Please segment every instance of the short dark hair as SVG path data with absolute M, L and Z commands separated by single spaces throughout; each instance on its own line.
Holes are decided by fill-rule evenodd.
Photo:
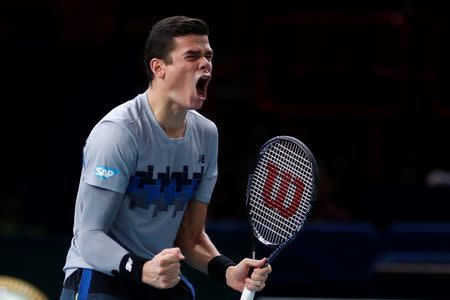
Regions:
M 162 60 L 167 63 L 171 63 L 170 53 L 174 47 L 174 38 L 191 34 L 205 35 L 209 35 L 209 29 L 207 25 L 203 20 L 196 18 L 192 18 L 184 16 L 174 16 L 165 18 L 157 22 L 152 28 L 148 36 L 145 47 L 145 60 L 144 58 L 145 67 L 150 83 L 155 75 L 150 68 L 149 63 L 153 58 L 163 59 Z

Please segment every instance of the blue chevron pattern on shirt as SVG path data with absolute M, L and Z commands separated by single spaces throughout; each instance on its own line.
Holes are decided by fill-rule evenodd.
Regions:
M 176 213 L 184 210 L 188 201 L 192 198 L 199 183 L 202 178 L 204 168 L 202 167 L 201 172 L 193 174 L 193 178 L 189 180 L 188 173 L 188 166 L 184 166 L 182 172 L 171 172 L 168 166 L 165 173 L 157 173 L 156 179 L 154 179 L 154 166 L 148 166 L 146 172 L 142 171 L 136 172 L 130 179 L 126 194 L 130 196 L 131 200 L 129 208 L 134 209 L 137 207 L 144 209 L 148 209 L 152 203 L 155 207 L 153 217 L 157 216 L 160 211 L 167 211 L 170 205 L 174 205 L 175 207 L 172 217 L 175 217 Z

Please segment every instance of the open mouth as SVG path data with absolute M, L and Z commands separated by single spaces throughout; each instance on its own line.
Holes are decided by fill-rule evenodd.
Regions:
M 196 84 L 197 93 L 201 99 L 206 99 L 207 93 L 207 87 L 211 79 L 211 76 L 209 75 L 202 75 L 198 80 Z

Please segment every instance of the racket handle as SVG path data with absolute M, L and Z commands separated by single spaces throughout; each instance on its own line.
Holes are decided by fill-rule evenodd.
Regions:
M 248 290 L 245 286 L 241 296 L 240 300 L 253 300 L 254 298 L 255 292 L 253 291 Z

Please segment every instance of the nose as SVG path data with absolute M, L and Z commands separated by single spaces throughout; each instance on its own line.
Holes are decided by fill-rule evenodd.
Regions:
M 201 70 L 205 70 L 206 68 L 206 70 L 211 71 L 212 67 L 212 63 L 210 59 L 207 57 L 203 56 L 200 61 L 200 68 Z

